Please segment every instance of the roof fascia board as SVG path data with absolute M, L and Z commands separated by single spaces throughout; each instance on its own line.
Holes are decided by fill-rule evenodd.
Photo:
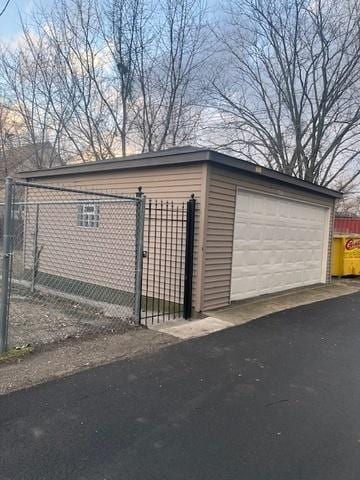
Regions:
M 92 163 L 60 167 L 49 170 L 41 170 L 24 172 L 20 172 L 19 177 L 27 179 L 34 178 L 73 175 L 87 173 L 99 173 L 137 168 L 141 168 L 158 167 L 179 164 L 188 164 L 200 162 L 208 160 L 208 156 L 205 151 L 194 151 L 193 153 L 171 154 L 165 156 L 142 158 L 136 158 L 124 160 L 101 161 Z
M 281 173 L 256 164 L 252 164 L 248 162 L 215 152 L 211 152 L 212 154 L 209 160 L 220 165 L 229 167 L 233 169 L 247 172 L 251 174 L 272 180 L 278 183 L 287 184 L 300 189 L 310 191 L 333 198 L 342 198 L 343 194 L 334 190 L 324 187 L 287 175 Z M 238 164 L 241 163 L 241 166 Z

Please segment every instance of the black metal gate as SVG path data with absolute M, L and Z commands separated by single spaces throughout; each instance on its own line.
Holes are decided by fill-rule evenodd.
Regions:
M 141 322 L 146 325 L 167 321 L 172 319 L 181 318 L 190 319 L 192 310 L 192 288 L 194 245 L 195 215 L 196 201 L 193 194 L 188 201 L 179 204 L 169 201 L 147 199 L 145 206 L 144 239 L 142 290 Z

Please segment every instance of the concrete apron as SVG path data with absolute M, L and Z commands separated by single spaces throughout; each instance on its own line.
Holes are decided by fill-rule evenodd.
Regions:
M 148 328 L 177 337 L 184 340 L 208 335 L 215 332 L 238 325 L 244 324 L 248 322 L 267 315 L 300 306 L 358 292 L 360 291 L 360 278 L 346 279 L 335 280 L 329 284 L 302 288 L 284 293 L 264 296 L 253 299 L 235 302 L 228 306 L 223 308 L 211 311 L 205 312 L 206 318 L 198 319 L 191 321 L 180 320 L 149 326 Z

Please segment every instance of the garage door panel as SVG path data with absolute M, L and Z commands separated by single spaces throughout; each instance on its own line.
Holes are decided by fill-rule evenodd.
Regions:
M 273 262 L 273 258 L 271 254 L 271 250 L 263 250 L 262 255 L 262 264 L 268 268 Z
M 310 205 L 293 200 L 239 189 L 237 193 L 237 199 L 235 217 L 233 251 L 232 290 L 231 295 L 232 300 L 246 298 L 254 296 L 321 282 L 323 275 L 323 247 L 324 231 L 327 227 L 329 211 L 325 207 Z

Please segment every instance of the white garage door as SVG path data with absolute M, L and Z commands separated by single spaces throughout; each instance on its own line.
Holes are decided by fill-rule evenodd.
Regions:
M 237 300 L 311 284 L 325 282 L 326 276 L 326 264 L 328 243 L 329 209 L 315 205 L 256 192 L 238 189 L 237 196 L 235 218 L 232 273 L 231 300 Z

